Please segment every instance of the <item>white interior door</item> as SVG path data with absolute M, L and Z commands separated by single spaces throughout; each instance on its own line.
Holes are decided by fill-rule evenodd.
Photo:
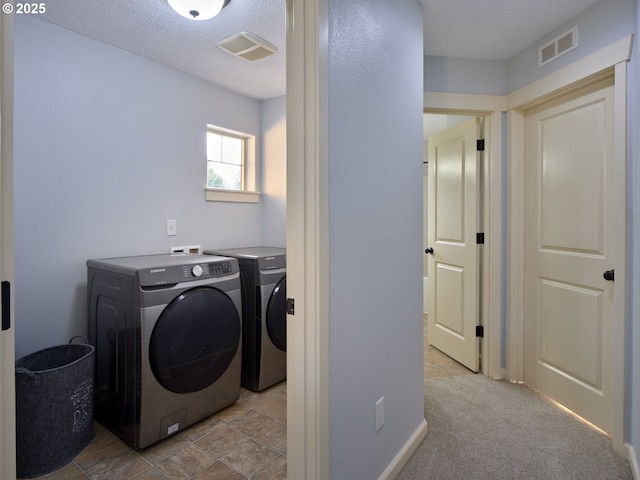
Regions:
M 427 334 L 429 343 L 475 372 L 479 371 L 479 340 L 476 336 L 476 326 L 480 324 L 479 287 L 480 276 L 478 247 L 475 236 L 479 231 L 479 195 L 478 174 L 480 167 L 478 160 L 477 143 L 480 132 L 480 119 L 472 119 L 430 137 L 428 141 L 428 239 L 427 243 L 428 271 L 428 299 Z
M 615 214 L 625 214 L 614 210 L 613 99 L 612 80 L 606 80 L 526 112 L 525 201 L 525 305 L 524 380 L 528 383 L 607 432 L 611 432 L 613 417 L 612 387 L 613 367 L 613 302 L 624 300 L 615 293 L 614 282 L 604 278 L 610 270 L 612 278 L 617 253 L 612 248 L 615 235 Z
M 0 185 L 0 279 L 2 283 L 2 327 L 0 331 L 0 478 L 11 479 L 16 477 L 15 394 L 15 354 L 13 300 L 12 294 L 8 289 L 13 283 L 13 118 L 13 15 L 0 15 Z

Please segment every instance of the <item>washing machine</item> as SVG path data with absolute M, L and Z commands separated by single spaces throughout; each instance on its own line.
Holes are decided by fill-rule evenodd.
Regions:
M 219 255 L 237 259 L 241 273 L 243 308 L 242 386 L 253 391 L 260 391 L 286 379 L 286 250 L 282 248 L 260 246 L 256 247 L 216 250 L 204 250 L 205 254 Z
M 172 255 L 168 254 L 93 260 L 87 260 L 88 331 L 90 343 L 95 346 L 95 369 L 94 410 L 95 418 L 134 449 L 142 449 L 235 402 L 239 398 L 242 354 L 241 287 L 238 261 L 234 258 L 203 255 Z

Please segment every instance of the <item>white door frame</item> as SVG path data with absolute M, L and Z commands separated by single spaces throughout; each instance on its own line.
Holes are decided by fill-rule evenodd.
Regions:
M 513 382 L 522 382 L 524 378 L 524 206 L 525 110 L 536 104 L 561 95 L 580 86 L 588 84 L 614 71 L 614 153 L 617 165 L 626 165 L 626 118 L 627 64 L 631 54 L 632 36 L 628 36 L 560 70 L 526 86 L 506 96 L 508 138 L 509 176 L 507 180 L 507 260 L 507 317 L 506 360 L 508 379 Z M 615 356 L 614 363 L 613 393 L 614 413 L 612 437 L 614 449 L 627 456 L 628 452 L 624 444 L 624 359 L 626 306 L 627 300 L 625 295 L 626 271 L 626 170 L 616 169 L 614 182 L 617 193 L 614 210 L 622 213 L 616 217 L 616 232 L 614 249 L 621 257 L 615 266 L 616 274 L 615 286 L 621 299 L 615 306 L 613 335 Z
M 311 480 L 329 478 L 329 411 L 328 376 L 329 364 L 328 231 L 328 70 L 327 65 L 328 43 L 328 21 L 327 2 L 319 0 L 287 0 L 287 167 L 287 274 L 289 278 L 287 296 L 295 300 L 295 315 L 287 315 L 287 478 Z
M 481 371 L 485 376 L 496 379 L 504 379 L 504 369 L 501 359 L 503 304 L 503 291 L 501 275 L 503 262 L 503 241 L 501 212 L 503 207 L 502 188 L 503 175 L 502 156 L 502 113 L 505 109 L 505 98 L 499 96 L 456 94 L 424 92 L 424 113 L 436 113 L 454 115 L 480 116 L 485 118 L 484 132 L 485 142 L 485 151 L 483 169 L 483 207 L 485 242 L 482 261 L 483 266 L 482 291 L 482 316 L 484 328 L 484 336 L 481 349 L 482 353 Z
M 0 279 L 14 285 L 13 234 L 13 15 L 3 14 L 0 18 L 0 183 Z M 15 323 L 13 291 L 9 297 L 10 317 L 10 329 L 0 332 L 0 478 L 7 479 L 16 478 L 15 391 L 15 342 L 14 327 Z

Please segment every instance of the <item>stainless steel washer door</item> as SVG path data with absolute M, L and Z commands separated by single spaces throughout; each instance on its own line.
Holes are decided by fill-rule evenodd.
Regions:
M 150 366 L 157 381 L 165 388 L 176 393 L 190 393 L 206 388 L 220 378 L 229 366 L 235 355 L 241 340 L 241 325 L 238 312 L 231 298 L 220 290 L 210 287 L 196 287 L 183 293 L 171 301 L 159 316 L 150 338 L 149 353 Z
M 275 346 L 282 351 L 286 351 L 286 275 L 277 284 L 271 294 L 267 305 L 266 314 L 266 322 L 268 334 L 270 339 Z

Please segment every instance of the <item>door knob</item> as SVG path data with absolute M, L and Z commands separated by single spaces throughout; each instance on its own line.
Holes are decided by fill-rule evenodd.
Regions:
M 614 281 L 614 269 L 610 270 L 603 273 L 603 278 L 608 281 Z
M 426 248 L 425 251 L 426 254 L 433 254 L 434 252 L 433 248 L 429 247 L 430 248 Z

